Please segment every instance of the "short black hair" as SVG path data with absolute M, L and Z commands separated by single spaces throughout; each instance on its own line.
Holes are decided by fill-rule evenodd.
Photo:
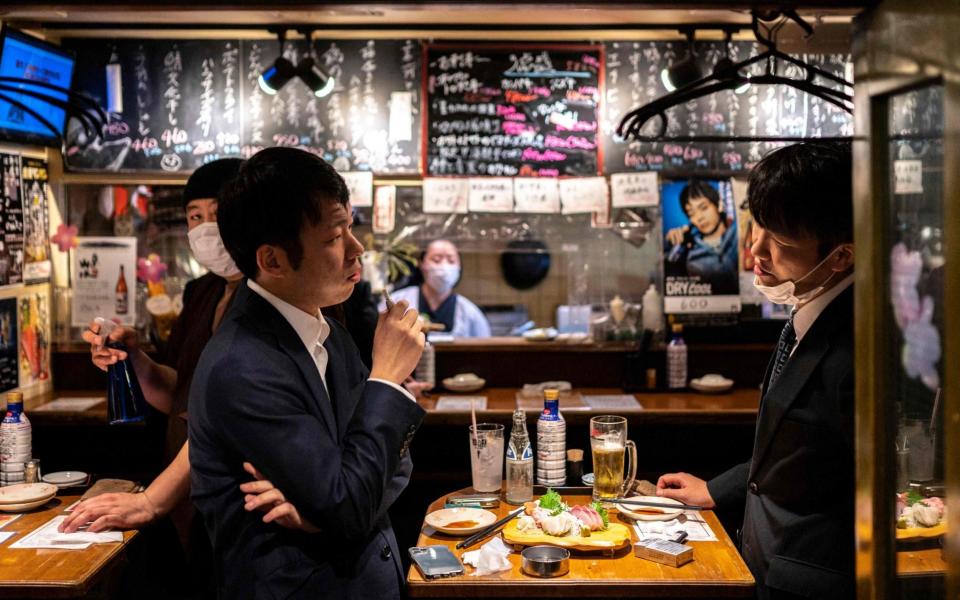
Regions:
M 218 198 L 220 192 L 237 174 L 243 161 L 238 158 L 225 158 L 206 163 L 195 170 L 188 179 L 183 191 L 182 200 L 184 207 L 192 200 Z
M 721 206 L 719 193 L 714 187 L 704 180 L 695 179 L 691 179 L 681 191 L 678 198 L 681 207 L 684 213 L 689 218 L 690 215 L 687 206 L 692 199 L 702 197 L 708 200 L 716 206 L 721 213 L 725 212 Z
M 287 147 L 272 147 L 260 151 L 243 164 L 234 180 L 223 189 L 219 197 L 217 218 L 221 236 L 225 247 L 242 273 L 249 278 L 254 279 L 258 272 L 256 253 L 261 246 L 267 244 L 280 246 L 286 251 L 294 269 L 299 268 L 303 257 L 301 231 L 308 224 L 315 226 L 321 223 L 323 205 L 333 202 L 345 207 L 349 201 L 349 191 L 342 177 L 326 162 L 318 156 L 299 149 Z
M 839 244 L 853 241 L 852 172 L 851 144 L 843 142 L 822 142 L 810 141 L 787 146 L 774 151 L 763 158 L 750 172 L 747 196 L 750 212 L 759 226 L 774 233 L 796 238 L 814 238 L 818 240 L 820 257 L 824 256 Z

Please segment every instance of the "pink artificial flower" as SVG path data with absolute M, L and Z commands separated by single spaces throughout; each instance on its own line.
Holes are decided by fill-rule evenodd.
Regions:
M 68 225 L 61 223 L 57 228 L 57 232 L 51 239 L 58 247 L 61 252 L 66 252 L 70 249 L 78 246 L 77 236 L 79 228 L 75 225 Z
M 162 281 L 168 269 L 167 265 L 164 263 L 159 255 L 153 253 L 144 258 L 139 258 L 137 262 L 137 277 L 140 281 L 156 283 Z

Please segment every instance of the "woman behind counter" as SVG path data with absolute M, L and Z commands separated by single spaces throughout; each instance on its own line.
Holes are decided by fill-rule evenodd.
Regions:
M 489 337 L 491 332 L 489 323 L 481 310 L 471 301 L 453 291 L 461 277 L 461 264 L 459 252 L 455 244 L 448 240 L 440 239 L 430 242 L 424 252 L 420 265 L 423 281 L 422 285 L 403 288 L 390 293 L 394 302 L 406 300 L 410 306 L 428 318 L 431 322 L 443 324 L 446 331 L 457 337 Z M 380 311 L 385 310 L 385 305 L 381 300 Z

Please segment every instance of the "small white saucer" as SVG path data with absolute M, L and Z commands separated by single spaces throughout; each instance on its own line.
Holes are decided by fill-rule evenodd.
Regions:
M 734 386 L 734 381 L 717 374 L 707 374 L 700 378 L 695 378 L 690 381 L 690 387 L 698 391 L 709 393 L 721 393 L 729 390 Z
M 49 473 L 42 476 L 41 481 L 59 486 L 77 485 L 87 480 L 89 474 L 79 471 L 64 471 L 60 472 Z

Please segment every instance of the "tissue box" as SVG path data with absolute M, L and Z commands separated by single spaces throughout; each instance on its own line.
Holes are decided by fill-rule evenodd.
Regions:
M 689 546 L 668 540 L 650 539 L 648 540 L 640 540 L 634 546 L 634 550 L 635 556 L 673 567 L 679 567 L 693 560 L 693 548 Z

